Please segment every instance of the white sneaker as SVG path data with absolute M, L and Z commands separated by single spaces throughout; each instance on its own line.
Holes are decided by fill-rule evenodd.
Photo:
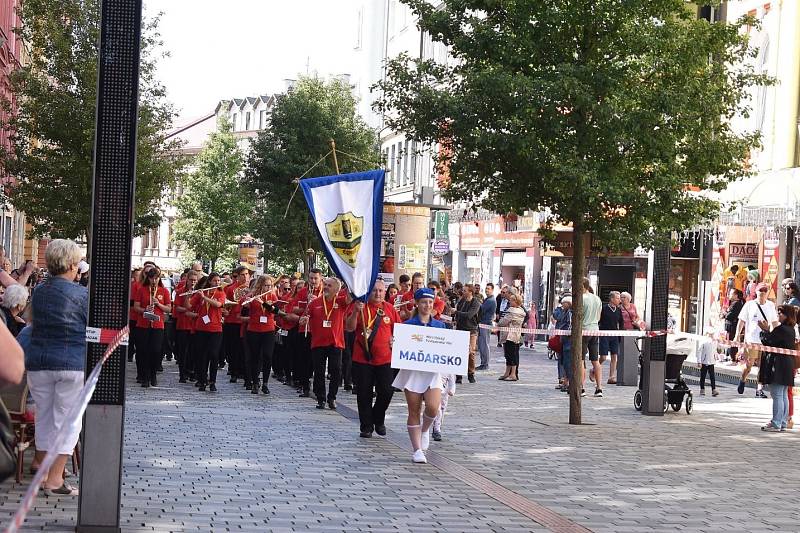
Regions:
M 427 463 L 427 460 L 423 450 L 419 449 L 414 452 L 414 453 L 412 457 L 412 461 L 415 463 Z
M 430 431 L 427 431 L 422 433 L 421 438 L 421 446 L 423 451 L 427 451 L 429 449 L 430 441 Z

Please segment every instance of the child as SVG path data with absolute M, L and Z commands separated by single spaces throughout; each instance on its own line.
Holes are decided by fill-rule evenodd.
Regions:
M 717 344 L 713 339 L 712 333 L 707 333 L 705 339 L 699 341 L 697 352 L 697 362 L 700 367 L 700 395 L 705 395 L 705 385 L 706 373 L 709 376 L 712 390 L 712 396 L 716 396 L 719 394 L 715 385 L 715 372 L 714 367 L 716 360 Z
M 456 376 L 451 374 L 449 375 L 443 374 L 441 375 L 442 385 L 442 391 L 447 394 L 442 394 L 439 411 L 432 425 L 432 436 L 435 441 L 442 441 L 441 426 L 448 403 L 449 396 L 454 396 L 456 388 Z

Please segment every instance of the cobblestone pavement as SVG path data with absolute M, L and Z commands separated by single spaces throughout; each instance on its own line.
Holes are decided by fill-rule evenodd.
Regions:
M 740 397 L 731 386 L 720 386 L 720 397 L 695 395 L 694 413 L 670 412 L 665 417 L 644 417 L 632 408 L 633 387 L 604 386 L 605 398 L 584 398 L 584 426 L 567 425 L 567 395 L 554 390 L 555 363 L 541 353 L 523 350 L 520 382 L 497 382 L 502 366 L 497 349 L 489 371 L 478 373 L 478 383 L 459 386 L 444 423 L 444 441 L 431 444 L 431 465 L 412 465 L 405 430 L 405 406 L 401 395 L 396 394 L 387 419 L 389 438 L 359 439 L 354 396 L 339 392 L 340 412 L 315 410 L 313 400 L 299 399 L 291 388 L 273 382 L 271 396 L 251 395 L 238 384 L 219 383 L 219 393 L 199 393 L 190 385 L 178 385 L 175 364 L 166 362 L 159 388 L 144 390 L 129 382 L 127 410 L 122 519 L 123 531 L 548 531 L 634 531 L 800 531 L 796 513 L 800 478 L 792 473 L 800 458 L 798 433 L 764 434 L 758 427 L 768 419 L 772 401 L 754 398 L 750 390 Z M 25 525 L 28 530 L 69 531 L 75 524 L 77 500 L 40 498 Z M 11 516 L 26 487 L 5 482 L 0 493 L 0 521 Z

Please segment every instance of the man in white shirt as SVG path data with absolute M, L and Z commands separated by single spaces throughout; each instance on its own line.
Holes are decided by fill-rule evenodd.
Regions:
M 735 340 L 742 340 L 742 333 L 744 342 L 750 343 L 761 344 L 760 336 L 761 328 L 757 325 L 759 321 L 766 320 L 773 328 L 779 325 L 777 310 L 773 302 L 766 299 L 770 287 L 764 282 L 757 284 L 756 290 L 758 295 L 757 299 L 748 301 L 739 313 Z M 746 363 L 738 388 L 739 394 L 743 394 L 745 387 L 745 382 L 754 364 L 759 363 L 762 351 L 750 348 L 745 349 Z M 768 398 L 763 391 L 763 384 L 757 383 L 756 397 Z

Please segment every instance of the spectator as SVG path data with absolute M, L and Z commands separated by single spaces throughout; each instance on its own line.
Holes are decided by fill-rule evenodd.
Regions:
M 795 307 L 800 307 L 800 289 L 796 283 L 790 278 L 784 281 L 783 287 L 785 298 L 785 302 L 787 305 L 791 305 Z
M 561 341 L 562 349 L 558 355 L 559 375 L 561 379 L 560 388 L 561 392 L 568 392 L 569 384 L 572 377 L 572 366 L 571 339 L 570 335 L 561 335 Z M 556 330 L 571 330 L 572 324 L 572 296 L 568 294 L 562 297 L 560 311 L 554 325 Z M 554 311 L 554 317 L 557 315 Z
M 789 411 L 788 406 L 788 388 L 794 386 L 794 356 L 781 354 L 769 354 L 771 357 L 763 356 L 762 361 L 766 364 L 771 365 L 772 374 L 769 380 L 770 389 L 773 400 L 773 415 L 771 421 L 762 427 L 762 431 L 785 431 L 788 426 Z M 775 327 L 766 320 L 758 320 L 758 327 L 765 334 L 763 345 L 789 349 L 795 349 L 795 326 L 797 322 L 797 309 L 790 305 L 780 305 L 777 311 L 779 324 Z
M 618 291 L 609 291 L 609 302 L 601 308 L 601 317 L 599 323 L 600 330 L 612 331 L 624 329 L 624 323 L 623 314 L 620 306 L 621 296 Z M 618 359 L 620 340 L 620 336 L 604 336 L 599 338 L 600 365 L 602 365 L 608 355 L 610 358 L 610 363 L 609 378 L 606 384 L 616 384 L 616 370 Z M 595 397 L 602 397 L 602 387 L 601 382 L 598 382 Z
M 79 490 L 66 484 L 63 477 L 65 465 L 77 442 L 81 427 L 81 419 L 70 421 L 64 418 L 78 400 L 84 380 L 86 345 L 85 337 L 88 318 L 88 290 L 74 282 L 81 256 L 78 246 L 71 240 L 57 239 L 49 243 L 45 252 L 46 264 L 50 275 L 45 282 L 36 288 L 32 297 L 32 312 L 35 319 L 31 333 L 30 347 L 25 354 L 28 384 L 37 409 L 36 432 L 35 438 L 36 450 L 35 462 L 40 464 L 47 452 L 54 452 L 58 454 L 43 484 L 44 493 L 58 495 L 76 495 Z M 56 437 L 62 430 L 69 433 L 61 448 L 54 449 Z
M 759 321 L 764 320 L 776 327 L 779 325 L 779 319 L 774 304 L 766 298 L 770 287 L 765 283 L 759 283 L 756 288 L 758 296 L 758 300 L 750 300 L 743 306 L 738 318 L 735 340 L 740 340 L 740 335 L 744 335 L 744 341 L 753 344 L 761 344 Z M 743 394 L 745 387 L 746 379 L 754 365 L 758 366 L 761 358 L 761 351 L 753 348 L 747 348 L 745 351 L 747 359 L 745 368 L 742 373 L 738 388 L 738 393 Z M 763 384 L 758 382 L 756 397 L 764 398 L 768 397 L 763 391 Z
M 735 339 L 738 320 L 739 315 L 744 305 L 744 296 L 742 291 L 738 289 L 730 289 L 728 296 L 728 305 L 727 310 L 723 312 L 724 324 L 728 339 Z M 726 350 L 726 354 L 730 361 L 735 363 L 738 351 L 738 347 L 730 347 Z
M 583 288 L 583 317 L 582 324 L 584 332 L 594 331 L 598 331 L 600 318 L 603 305 L 601 299 L 595 295 L 592 289 L 588 278 L 584 278 L 582 282 Z M 597 336 L 588 336 L 584 335 L 582 338 L 582 358 L 588 353 L 590 363 L 592 366 L 591 373 L 596 384 L 595 396 L 602 397 L 602 390 L 600 389 L 602 382 L 602 368 L 599 362 L 599 342 Z M 581 389 L 581 396 L 585 396 L 585 390 Z M 584 382 L 585 374 L 581 381 Z
M 486 296 L 480 306 L 479 317 L 481 325 L 491 326 L 496 314 L 496 302 L 493 295 L 494 285 L 491 283 L 487 283 L 485 288 Z M 480 365 L 475 370 L 488 370 L 489 366 L 490 346 L 490 342 L 491 330 L 487 328 L 482 328 L 479 330 L 478 347 L 480 355 Z
M 0 314 L 6 326 L 15 338 L 25 324 L 24 320 L 19 316 L 26 307 L 29 294 L 27 288 L 22 285 L 16 284 L 7 288 L 0 304 Z
M 506 360 L 506 369 L 504 375 L 499 378 L 499 380 L 508 381 L 518 381 L 519 351 L 522 340 L 522 333 L 518 331 L 500 331 L 500 337 L 503 342 L 504 352 Z M 509 307 L 501 320 L 497 323 L 498 327 L 521 328 L 525 317 L 525 312 L 522 306 L 522 298 L 516 294 L 511 294 L 508 299 Z
M 632 302 L 632 295 L 627 292 L 620 292 L 620 298 L 621 300 L 620 307 L 623 318 L 624 328 L 626 330 L 638 330 L 645 329 L 641 318 L 636 307 Z
M 475 383 L 475 376 L 474 378 L 479 324 L 479 320 L 478 316 L 480 308 L 480 304 L 474 296 L 474 288 L 472 284 L 463 285 L 463 297 L 458 301 L 454 318 L 456 322 L 456 329 L 470 332 L 468 372 L 468 379 L 470 383 Z M 456 383 L 461 383 L 461 377 L 458 375 Z
M 5 326 L 4 324 L 0 324 L 0 385 L 7 384 L 18 384 L 22 379 L 25 370 L 24 361 L 24 357 L 22 349 L 13 336 Z

